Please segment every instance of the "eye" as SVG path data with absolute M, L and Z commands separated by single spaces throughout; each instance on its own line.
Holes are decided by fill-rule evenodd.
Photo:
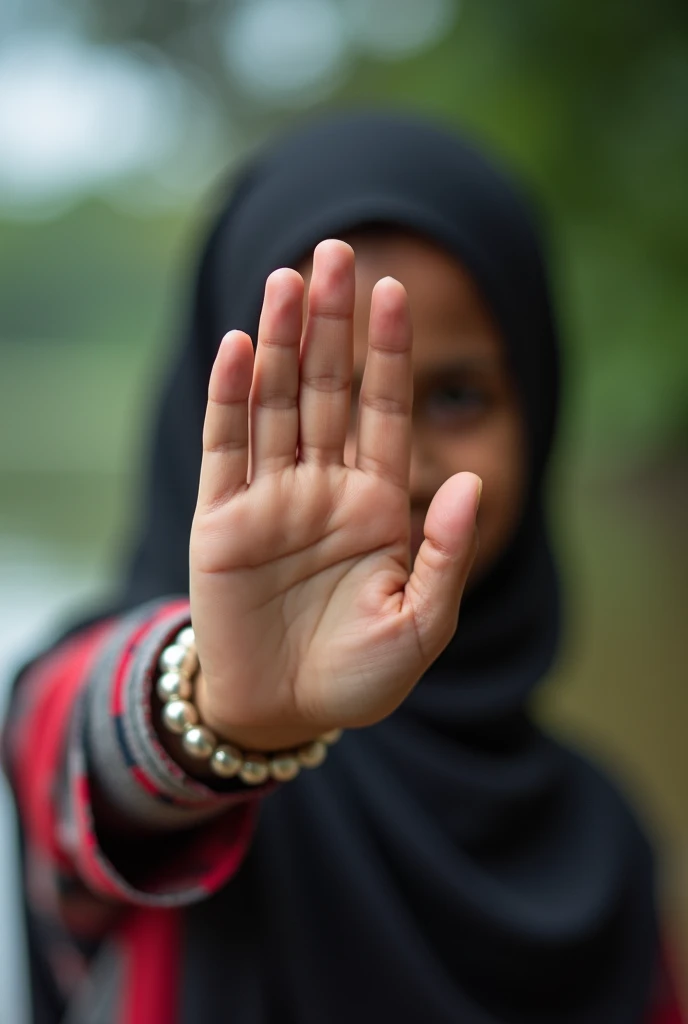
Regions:
M 424 410 L 427 417 L 435 421 L 442 423 L 461 421 L 477 417 L 486 409 L 489 403 L 489 397 L 485 388 L 475 384 L 466 382 L 450 382 L 435 385 L 427 394 L 424 404 Z

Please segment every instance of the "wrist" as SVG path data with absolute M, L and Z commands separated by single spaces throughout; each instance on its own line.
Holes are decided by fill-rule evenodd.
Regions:
M 213 710 L 207 683 L 199 665 L 193 628 L 189 626 L 179 631 L 174 641 L 161 652 L 158 665 L 159 670 L 155 690 L 161 703 L 159 717 L 160 727 L 179 739 L 181 750 L 175 755 L 177 748 L 174 740 L 167 739 L 167 749 L 184 768 L 187 758 L 191 758 L 191 773 L 196 775 L 206 769 L 223 780 L 238 777 L 248 785 L 259 785 L 272 779 L 279 782 L 289 781 L 297 776 L 302 768 L 316 768 L 326 759 L 328 747 L 339 740 L 342 730 L 336 729 L 298 744 L 281 729 L 260 728 L 242 729 L 227 728 L 219 715 Z M 295 729 L 294 738 L 301 731 Z
M 216 734 L 221 742 L 233 744 L 241 749 L 269 753 L 276 751 L 292 749 L 313 741 L 317 730 L 299 725 L 288 727 L 281 723 L 263 725 L 259 724 L 243 725 L 227 721 L 227 717 L 217 710 L 217 705 L 209 693 L 208 684 L 199 665 L 194 681 L 194 702 L 198 710 L 200 720 Z

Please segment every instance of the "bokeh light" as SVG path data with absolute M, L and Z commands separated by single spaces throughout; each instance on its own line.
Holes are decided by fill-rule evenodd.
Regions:
M 0 52 L 0 188 L 7 202 L 28 203 L 81 192 L 165 160 L 177 145 L 181 127 L 175 118 L 180 89 L 172 73 L 123 50 L 91 47 L 65 35 L 41 38 L 18 38 Z

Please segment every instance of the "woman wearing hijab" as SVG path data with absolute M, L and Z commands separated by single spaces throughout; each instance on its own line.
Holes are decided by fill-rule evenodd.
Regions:
M 116 607 L 74 631 L 24 670 L 17 682 L 5 736 L 5 760 L 22 821 L 35 1022 L 78 1024 L 349 1024 L 351 1020 L 403 1024 L 661 1024 L 679 1020 L 658 949 L 651 851 L 625 802 L 598 770 L 542 733 L 530 717 L 530 693 L 552 665 L 559 634 L 558 586 L 543 519 L 542 489 L 559 400 L 557 341 L 542 253 L 530 211 L 515 187 L 471 146 L 437 128 L 403 118 L 368 113 L 319 122 L 272 145 L 245 171 L 205 247 L 196 284 L 191 325 L 161 400 L 140 541 Z

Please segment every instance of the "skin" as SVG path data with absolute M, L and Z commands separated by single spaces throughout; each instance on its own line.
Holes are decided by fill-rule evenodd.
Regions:
M 210 380 L 199 496 L 190 543 L 191 609 L 202 669 L 195 687 L 200 717 L 224 739 L 250 750 L 288 749 L 332 728 L 367 726 L 387 716 L 400 704 L 455 632 L 461 596 L 477 550 L 476 516 L 482 476 L 486 487 L 480 522 L 482 541 L 476 572 L 483 572 L 508 542 L 518 520 L 525 480 L 522 420 L 497 331 L 468 275 L 442 251 L 409 235 L 358 243 L 358 265 L 351 246 L 335 239 L 320 244 L 302 274 L 283 269 L 268 278 L 255 358 L 249 336 L 233 331 L 222 342 Z M 412 355 L 412 315 L 418 342 Z
M 439 247 L 424 239 L 400 232 L 373 235 L 367 232 L 346 236 L 356 255 L 356 296 L 354 312 L 354 364 L 350 426 L 345 447 L 345 462 L 352 466 L 355 456 L 357 399 L 367 354 L 369 309 L 375 283 L 388 275 L 403 283 L 407 293 L 414 332 L 413 359 L 413 406 L 409 492 L 411 507 L 411 551 L 414 558 L 423 539 L 423 524 L 431 501 L 445 480 L 465 469 L 478 475 L 484 483 L 478 516 L 479 546 L 468 585 L 490 567 L 508 544 L 518 522 L 524 498 L 526 472 L 524 424 L 517 395 L 498 328 L 468 272 Z M 312 260 L 300 267 L 307 289 L 311 279 Z

